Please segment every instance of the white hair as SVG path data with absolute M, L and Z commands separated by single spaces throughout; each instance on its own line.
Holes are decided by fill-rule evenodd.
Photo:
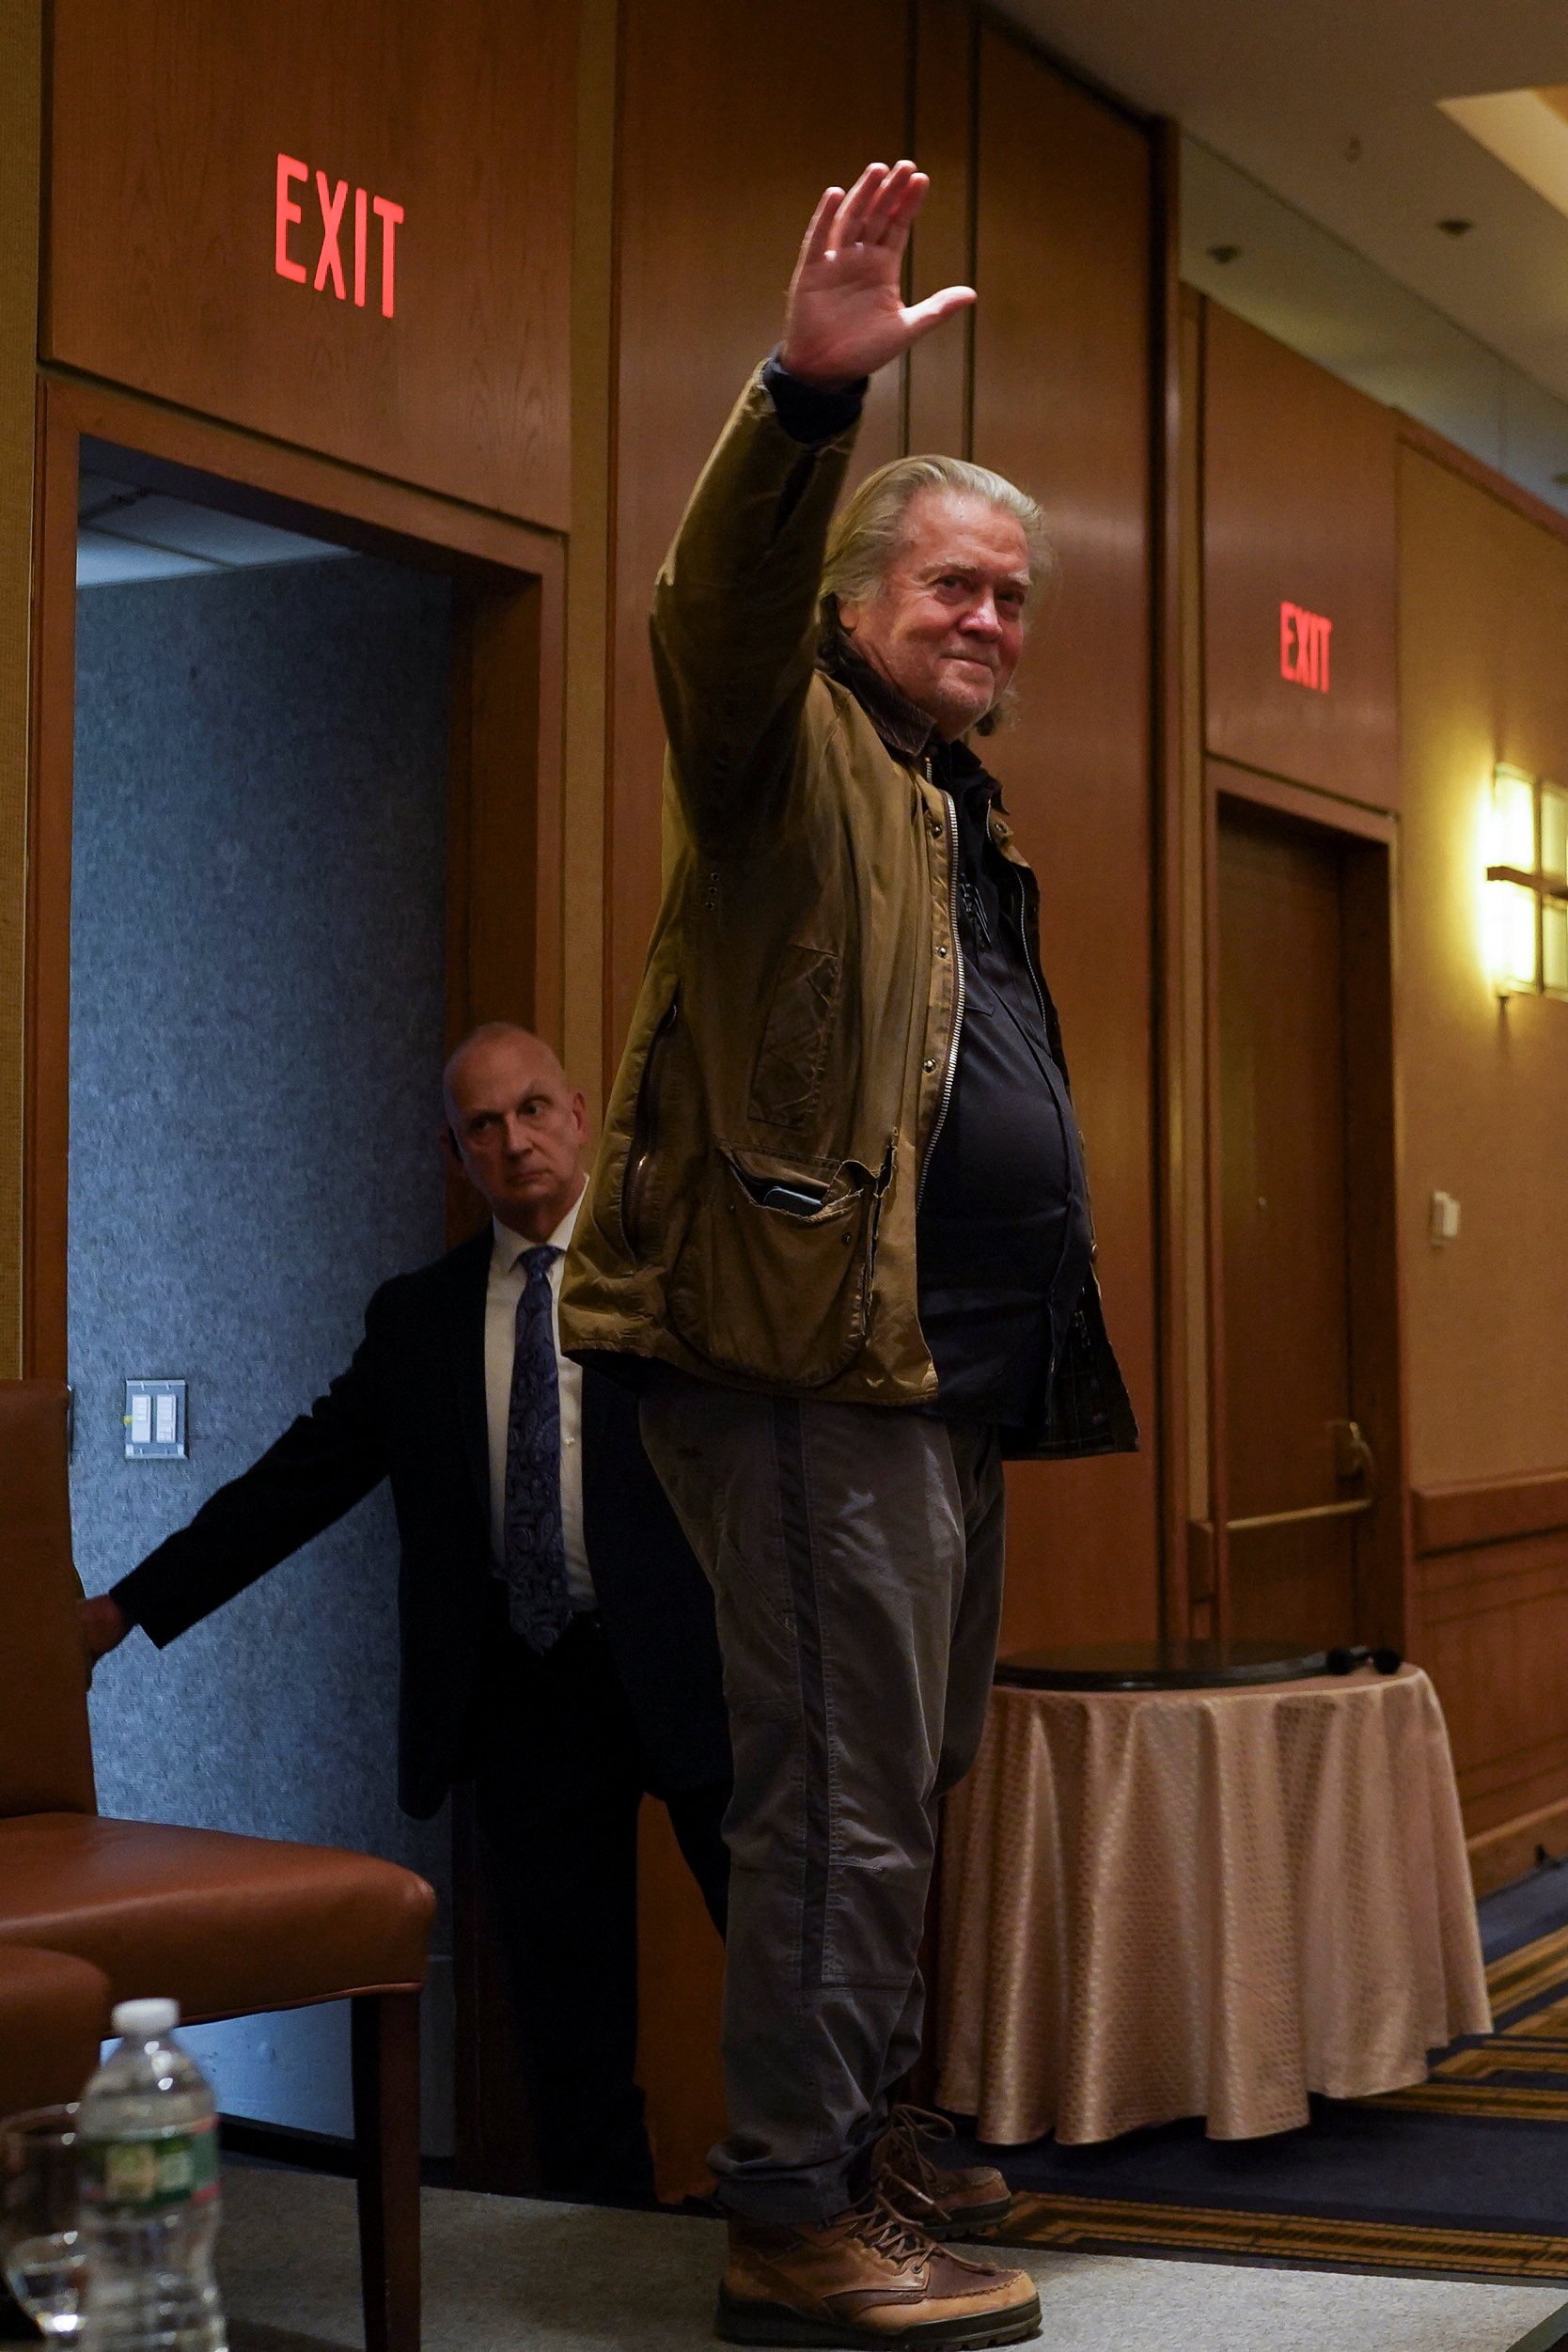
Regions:
M 902 542 L 909 507 L 917 495 L 930 489 L 980 499 L 1020 523 L 1029 557 L 1031 596 L 1056 573 L 1057 559 L 1047 536 L 1043 514 L 1037 501 L 999 474 L 964 460 L 940 455 L 916 455 L 894 460 L 866 478 L 837 516 L 829 533 L 818 608 L 824 631 L 836 625 L 839 607 L 864 602 L 879 589 Z

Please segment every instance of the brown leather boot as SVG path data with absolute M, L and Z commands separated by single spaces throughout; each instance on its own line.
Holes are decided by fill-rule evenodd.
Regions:
M 1007 2220 L 1013 2199 L 1002 2173 L 991 2167 L 947 2168 L 934 2163 L 922 2143 L 952 2138 L 954 2127 L 947 2117 L 917 2106 L 896 2106 L 873 2156 L 873 2180 L 887 2201 L 934 2240 L 967 2235 Z
M 900 2215 L 881 2194 L 875 2194 L 822 2229 L 730 2220 L 730 2258 L 719 2293 L 715 2332 L 726 2342 L 753 2345 L 843 2347 L 997 2346 L 1031 2341 L 1041 2330 L 1040 2303 L 1033 2282 L 1026 2272 L 1002 2270 L 948 2251 Z

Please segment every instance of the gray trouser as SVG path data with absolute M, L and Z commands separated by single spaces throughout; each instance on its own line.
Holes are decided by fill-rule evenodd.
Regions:
M 645 1446 L 714 1591 L 735 1763 L 734 1796 L 724 1824 L 731 1859 L 723 2035 L 729 2136 L 712 2155 L 723 2203 L 760 2221 L 823 2223 L 862 2195 L 891 2097 L 919 2052 L 923 1993 L 918 1965 L 940 1795 L 968 1770 L 980 1740 L 992 1675 L 1002 1590 L 1004 1491 L 996 1433 L 893 1409 L 753 1397 L 657 1369 L 641 1404 Z

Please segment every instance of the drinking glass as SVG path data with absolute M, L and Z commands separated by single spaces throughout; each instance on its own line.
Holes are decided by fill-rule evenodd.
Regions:
M 78 2175 L 77 2107 L 72 2104 L 18 2114 L 0 2122 L 0 2261 L 10 2290 L 51 2343 L 73 2344 L 82 2332 L 86 2266 L 78 2232 Z

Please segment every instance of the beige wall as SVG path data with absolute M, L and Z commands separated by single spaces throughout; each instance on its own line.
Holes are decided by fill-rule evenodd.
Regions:
M 1486 977 L 1482 925 L 1483 825 L 1495 761 L 1568 779 L 1568 544 L 1424 454 L 1407 447 L 1401 459 L 1403 738 L 1405 811 L 1402 831 L 1400 975 L 1403 1130 L 1402 1208 L 1412 1482 L 1417 1487 L 1568 1467 L 1568 1005 L 1530 996 L 1499 1001 Z M 1460 1198 L 1461 1235 L 1439 1249 L 1427 1241 L 1428 1200 L 1435 1187 Z
M 41 32 L 39 0 L 0 0 L 0 1377 L 21 1370 L 21 1319 L 24 929 L 32 501 L 34 430 Z

